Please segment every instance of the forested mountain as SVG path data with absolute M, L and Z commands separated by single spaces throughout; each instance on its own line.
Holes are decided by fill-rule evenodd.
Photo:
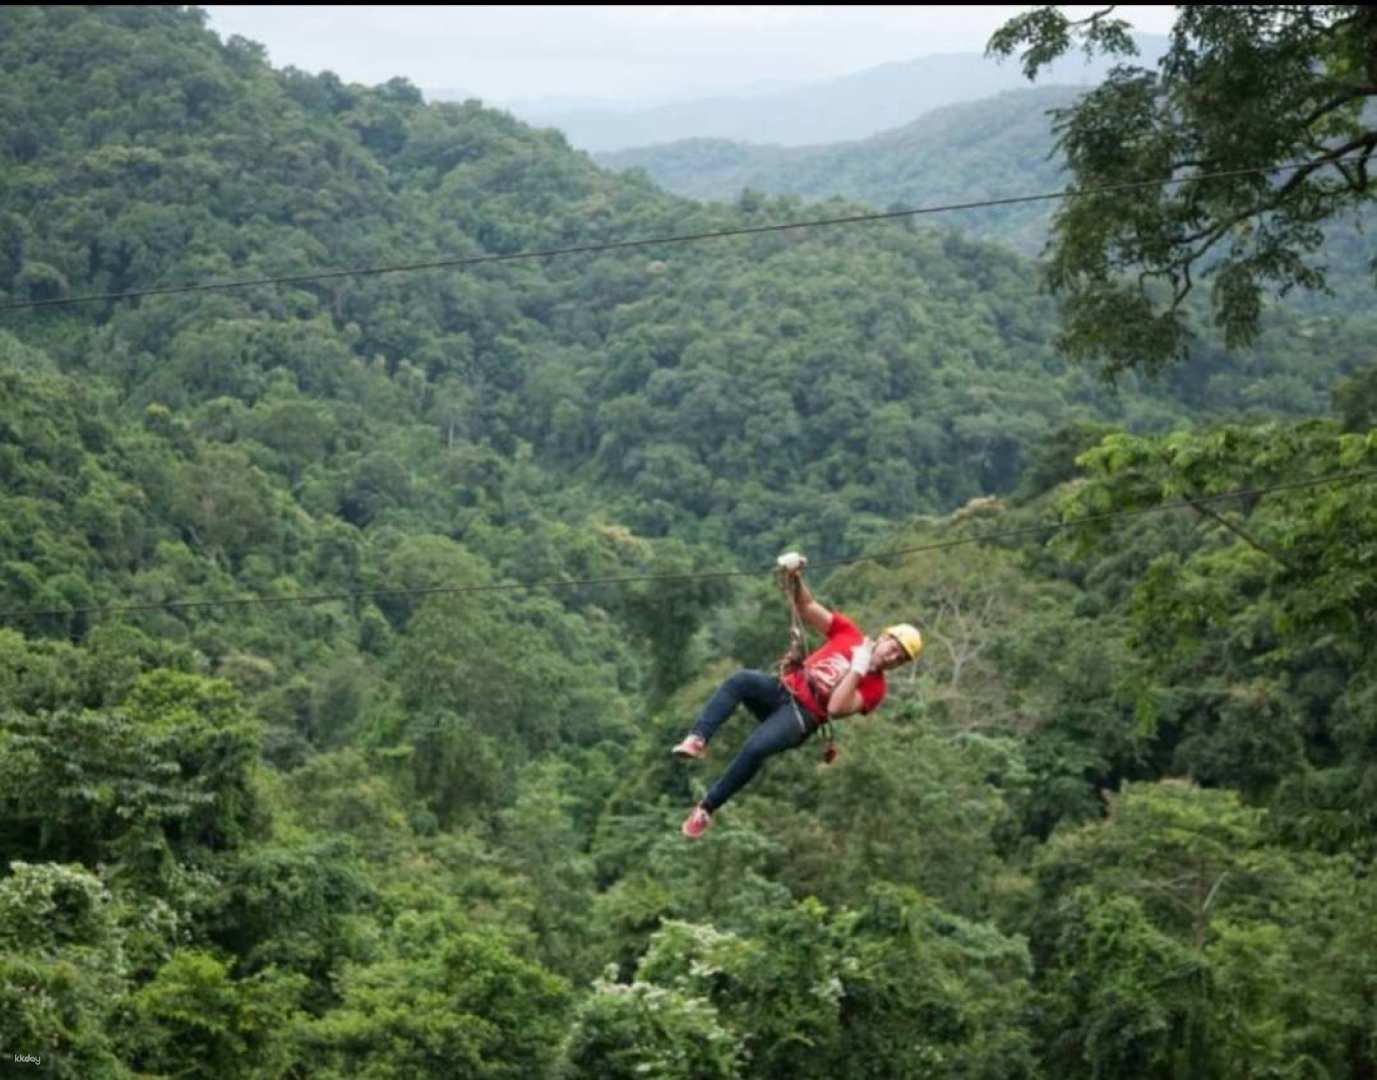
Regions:
M 859 140 L 796 147 L 696 138 L 597 154 L 598 163 L 616 170 L 640 169 L 668 191 L 698 199 L 735 200 L 746 190 L 761 195 L 795 195 L 811 201 L 842 197 L 885 209 L 930 207 L 1059 192 L 1070 182 L 1056 144 L 1052 111 L 1070 107 L 1085 91 L 1077 86 L 1041 85 L 1006 91 L 996 96 L 935 109 L 902 126 Z M 1292 301 L 1302 308 L 1350 308 L 1369 305 L 1377 245 L 1370 213 L 1362 231 L 1351 219 L 1332 222 L 1326 229 L 1337 304 L 1326 304 L 1320 297 L 1298 297 Z M 1057 201 L 1042 201 L 954 212 L 941 220 L 969 235 L 1036 257 L 1045 247 Z M 1377 106 L 1369 106 L 1368 115 L 1377 117 Z
M 1081 1076 L 1369 1075 L 1377 1060 L 1373 933 L 1374 506 L 1371 481 L 1285 486 L 1377 466 L 1372 319 L 1273 312 L 1259 349 L 1232 356 L 1207 343 L 1159 382 L 1131 376 L 1114 388 L 1056 354 L 1053 312 L 1020 256 L 926 224 L 801 231 L 544 259 L 0 311 L 0 1045 L 56 1076 L 592 1077 Z M 402 79 L 372 89 L 269 66 L 254 43 L 217 40 L 196 8 L 12 6 L 0 9 L 0 305 L 788 222 L 813 213 L 793 196 L 703 205 L 595 165 L 561 138 L 475 104 L 429 105 Z M 784 546 L 848 557 L 959 542 L 961 546 L 861 562 L 812 583 L 821 597 L 869 627 L 913 617 L 930 644 L 878 715 L 843 723 L 841 761 L 821 769 L 812 743 L 780 760 L 693 846 L 675 828 L 705 777 L 666 753 L 723 674 L 776 657 L 788 625 L 771 581 L 711 575 L 764 564 Z M 1051 534 L 1047 522 L 1273 485 L 1276 492 Z M 716 769 L 745 735 L 740 717 L 711 748 Z
M 1138 430 L 1253 408 L 1319 412 L 1332 379 L 1367 359 L 1359 324 L 1279 319 L 1257 354 L 1227 358 L 1207 344 L 1171 385 L 1125 383 L 1113 392 L 1055 355 L 1053 311 L 1025 262 L 925 223 L 833 231 L 819 230 L 420 275 L 347 278 L 323 288 L 244 291 L 10 316 L 6 329 L 46 343 L 58 367 L 109 378 L 128 403 L 191 411 L 224 397 L 256 410 L 290 385 L 357 433 L 349 408 L 368 400 L 367 418 L 382 414 L 369 380 L 382 373 L 396 402 L 382 429 L 348 452 L 281 462 L 313 510 L 337 511 L 357 527 L 371 520 L 372 505 L 347 494 L 359 468 L 386 475 L 441 467 L 436 456 L 415 461 L 393 430 L 440 432 L 448 453 L 479 446 L 511 461 L 522 444 L 576 506 L 590 484 L 609 513 L 641 534 L 725 543 L 757 560 L 788 541 L 855 551 L 868 528 L 918 510 L 942 510 L 1014 484 L 1030 443 L 1070 419 L 1117 419 Z M 15 77 L 7 96 L 11 147 L 4 224 L 10 293 L 28 299 L 200 280 L 411 262 L 785 222 L 815 215 L 797 200 L 749 198 L 727 208 L 661 196 L 650 184 L 602 173 L 550 132 L 537 133 L 475 105 L 428 107 L 401 81 L 368 93 L 289 71 L 271 78 L 253 46 L 237 40 L 217 55 L 147 59 L 164 83 L 113 88 L 46 62 L 66 91 Z M 137 104 L 171 79 L 197 86 L 166 124 Z M 119 58 L 120 27 L 92 49 Z M 386 483 L 387 499 L 405 501 L 410 487 Z
M 668 190 L 697 199 L 737 199 L 743 190 L 816 199 L 839 196 L 879 207 L 922 207 L 1059 191 L 1066 186 L 1066 175 L 1055 153 L 1049 110 L 1070 106 L 1083 91 L 1080 87 L 1052 86 L 1011 90 L 992 98 L 939 107 L 904 125 L 861 140 L 803 147 L 746 144 L 717 139 L 691 139 L 597 155 L 599 163 L 617 170 L 639 168 Z M 958 212 L 942 219 L 960 230 L 1033 256 L 1043 247 L 1053 207 L 1045 202 Z
M 1019 66 L 973 53 L 926 55 L 909 61 L 889 63 L 840 77 L 763 93 L 666 104 L 651 107 L 577 108 L 513 104 L 510 109 L 528 124 L 558 128 L 575 148 L 597 153 L 691 139 L 718 139 L 789 146 L 803 146 L 864 138 L 906 124 L 934 109 L 977 100 L 1027 84 Z M 1048 80 L 1085 87 L 1101 81 L 1109 66 L 1103 59 L 1076 57 L 1062 59 L 1052 66 Z M 1142 63 L 1152 66 L 1164 51 L 1168 40 L 1160 35 L 1135 35 Z

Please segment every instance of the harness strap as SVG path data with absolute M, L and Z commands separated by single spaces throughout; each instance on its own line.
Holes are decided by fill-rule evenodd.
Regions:
M 808 674 L 802 663 L 806 654 L 806 638 L 805 629 L 798 611 L 799 578 L 781 573 L 781 586 L 790 593 L 790 645 L 778 665 L 779 677 L 786 690 L 801 733 L 806 739 L 811 730 L 821 730 L 826 740 L 822 756 L 824 764 L 831 764 L 838 755 L 834 731 L 829 718 L 818 721 L 815 729 L 810 728 L 800 709 L 798 699 L 784 681 L 785 675 L 800 670 L 804 679 L 808 680 Z

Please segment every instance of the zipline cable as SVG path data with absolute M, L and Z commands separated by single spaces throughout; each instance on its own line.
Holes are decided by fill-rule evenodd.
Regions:
M 352 277 L 474 266 L 482 264 L 551 258 L 566 255 L 594 253 L 804 229 L 877 222 L 925 215 L 1120 192 L 1155 186 L 1169 186 L 1318 167 L 1315 162 L 1291 162 L 1282 164 L 1221 171 L 1192 176 L 1130 181 L 1093 188 L 1001 198 L 815 220 L 746 227 L 697 233 L 579 245 L 571 247 L 448 258 L 416 263 L 349 268 L 283 276 L 160 287 L 112 293 L 1 303 L 0 313 L 97 302 L 285 284 L 298 284 Z M 1345 160 L 1341 155 L 1321 164 L 1332 164 Z
M 513 582 L 450 586 L 437 586 L 276 596 L 236 597 L 191 601 L 172 601 L 99 607 L 48 609 L 18 609 L 0 612 L 0 620 L 81 615 L 117 615 L 162 611 L 255 606 L 276 606 L 346 600 L 350 602 L 378 597 L 446 595 L 628 584 L 644 582 L 667 582 L 734 578 L 774 572 L 775 566 L 750 569 L 628 575 L 578 579 L 562 578 L 525 583 Z M 1055 532 L 1087 524 L 1180 509 L 1192 509 L 1198 504 L 1346 482 L 1377 476 L 1377 468 L 1348 471 L 1305 480 L 1197 496 L 1138 509 L 1101 512 L 1059 522 L 1046 523 L 869 554 L 831 559 L 810 560 L 810 567 L 831 567 L 881 561 L 902 556 L 936 551 L 974 543 L 986 543 L 1038 533 Z

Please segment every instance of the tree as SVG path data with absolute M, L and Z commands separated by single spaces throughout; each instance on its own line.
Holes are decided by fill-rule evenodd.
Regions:
M 630 703 L 616 690 L 615 674 L 585 620 L 564 610 L 551 597 L 511 595 L 498 607 L 480 592 L 431 597 L 411 621 L 397 657 L 396 674 L 406 682 L 403 703 L 421 716 L 443 709 L 472 719 L 477 730 L 498 740 L 504 757 L 511 762 L 566 743 L 589 744 L 626 734 Z
M 146 885 L 167 880 L 171 859 L 188 860 L 209 852 L 233 850 L 263 833 L 267 821 L 250 779 L 258 748 L 258 724 L 247 717 L 231 687 L 221 681 L 159 670 L 140 677 L 119 710 L 9 713 L 0 718 L 0 841 L 11 855 L 79 861 L 87 865 L 117 861 Z
M 174 518 L 185 534 L 212 556 L 237 564 L 250 550 L 270 542 L 273 526 L 273 506 L 267 478 L 236 448 L 215 447 L 206 449 L 200 460 L 185 464 L 179 469 L 177 493 L 174 497 Z
M 1017 742 L 969 733 L 953 735 L 931 730 L 933 718 L 908 705 L 886 705 L 880 716 L 853 720 L 839 736 L 840 758 L 830 769 L 818 765 L 815 742 L 789 757 L 760 782 L 759 796 L 779 799 L 757 811 L 758 801 L 740 809 L 761 815 L 760 829 L 786 845 L 787 851 L 772 875 L 789 884 L 795 895 L 813 894 L 832 902 L 856 903 L 869 883 L 879 880 L 916 887 L 951 911 L 967 915 L 987 909 L 990 885 L 997 875 L 994 834 L 1009 818 L 1004 792 L 991 778 L 1000 777 L 1007 790 L 1019 786 L 1022 767 Z
M 1204 782 L 1230 784 L 1260 798 L 1275 793 L 1289 808 L 1278 825 L 1295 838 L 1323 850 L 1372 850 L 1372 792 L 1377 789 L 1377 757 L 1373 756 L 1377 659 L 1370 630 L 1377 602 L 1370 565 L 1377 522 L 1368 474 L 1377 451 L 1377 435 L 1346 435 L 1332 421 L 1299 424 L 1230 425 L 1200 434 L 1181 432 L 1156 439 L 1115 434 L 1079 459 L 1088 479 L 1070 489 L 1062 503 L 1068 517 L 1081 517 L 1110 508 L 1147 508 L 1175 499 L 1198 525 L 1180 547 L 1159 552 L 1135 575 L 1130 596 L 1131 646 L 1147 663 L 1137 694 L 1139 719 L 1153 731 L 1176 769 Z M 1083 552 L 1113 533 L 1122 538 L 1141 526 L 1105 521 L 1081 528 L 1061 541 Z M 1201 501 L 1204 496 L 1273 485 L 1279 490 L 1226 500 Z M 1345 482 L 1313 483 L 1346 472 Z
M 300 974 L 281 975 L 271 969 L 239 981 L 229 977 L 232 966 L 202 951 L 179 950 L 146 986 L 133 995 L 131 1011 L 136 1022 L 127 1036 L 143 1076 L 147 1073 L 195 1078 L 265 1078 L 282 1076 L 291 1060 L 291 1045 L 285 1034 L 297 999 L 308 980 Z
M 347 965 L 335 979 L 343 1003 L 317 1020 L 304 1022 L 297 1028 L 313 1076 L 329 1078 L 361 1077 L 373 1080 L 462 1076 L 482 1080 L 523 1080 L 550 1075 L 557 1055 L 569 996 L 565 982 L 517 955 L 489 928 L 472 928 L 453 912 L 420 914 L 410 909 L 397 917 L 386 933 L 384 954 L 373 964 Z
M 529 766 L 519 784 L 516 802 L 499 815 L 500 833 L 512 870 L 524 876 L 531 912 L 530 924 L 537 938 L 539 960 L 554 971 L 578 975 L 593 953 L 588 934 L 588 912 L 594 892 L 593 862 L 581 849 L 583 843 L 570 813 L 571 797 L 567 794 L 573 768 L 562 762 L 545 758 Z
M 0 1034 L 6 1059 L 17 1061 L 22 1053 L 38 1058 L 45 1074 L 66 1079 L 91 1076 L 119 1078 L 130 1076 L 111 1046 L 109 1022 L 126 989 L 123 937 L 115 921 L 111 894 L 94 875 L 75 865 L 13 861 L 0 881 Z
M 327 988 L 330 975 L 342 959 L 356 953 L 357 913 L 375 899 L 348 837 L 328 834 L 309 843 L 257 847 L 240 857 L 227 870 L 219 897 L 222 904 L 213 916 L 211 937 L 243 961 L 242 975 L 257 974 L 276 965 L 307 975 L 313 980 L 306 1002 L 313 1007 L 334 996 Z
M 678 989 L 666 988 L 638 980 L 628 985 L 603 978 L 594 983 L 594 992 L 580 1004 L 565 1052 L 567 1075 L 574 1080 L 637 1080 L 648 1075 L 669 1080 L 731 1080 L 741 1075 L 742 1051 L 737 1037 L 722 1021 L 711 1002 Z
M 1168 780 L 1157 785 L 1129 784 L 1111 800 L 1107 819 L 1057 834 L 1033 860 L 1037 892 L 1029 907 L 1032 949 L 1040 967 L 1046 1061 L 1070 1076 L 1371 1075 L 1371 994 L 1361 988 L 1373 969 L 1369 950 L 1350 948 L 1356 926 L 1370 935 L 1373 890 L 1351 860 L 1284 850 L 1269 842 L 1266 812 L 1244 806 L 1236 793 Z
M 1323 225 L 1370 206 L 1376 193 L 1368 164 L 1377 146 L 1377 117 L 1365 106 L 1377 100 L 1377 9 L 1362 5 L 1199 5 L 1182 7 L 1159 71 L 1123 65 L 1073 107 L 1056 110 L 1057 132 L 1078 189 L 1103 188 L 1143 181 L 1158 182 L 1067 199 L 1056 215 L 1049 262 L 1050 284 L 1062 297 L 1063 347 L 1074 356 L 1104 360 L 1110 372 L 1141 366 L 1151 369 L 1187 355 L 1191 334 L 1184 305 L 1198 277 L 1212 277 L 1211 309 L 1229 347 L 1249 344 L 1258 332 L 1264 289 L 1324 288 L 1326 271 L 1311 259 L 1324 245 Z M 1017 16 L 994 33 L 987 52 L 1006 57 L 1018 51 L 1028 78 L 1076 45 L 1124 58 L 1137 53 L 1126 22 L 1112 17 L 1113 5 L 1077 23 L 1051 5 Z M 1178 185 L 1174 181 L 1221 173 L 1232 174 Z
M 599 994 L 623 994 L 619 1008 L 605 1001 L 590 1010 L 603 1029 L 604 1056 L 592 1060 L 616 1064 L 629 1058 L 622 1029 L 636 1022 L 648 1037 L 638 1049 L 643 1061 L 653 1055 L 669 1057 L 685 1012 L 698 1011 L 705 1035 L 700 1077 L 730 1076 L 734 1063 L 717 1035 L 723 1026 L 734 1034 L 751 1077 L 941 1077 L 1018 1078 L 1031 1074 L 1028 1037 L 1021 1014 L 1027 1004 L 1028 953 L 1023 941 L 953 915 L 909 889 L 877 884 L 854 910 L 830 911 L 815 899 L 757 910 L 747 933 L 724 932 L 709 924 L 666 919 L 648 943 L 631 984 L 599 985 Z

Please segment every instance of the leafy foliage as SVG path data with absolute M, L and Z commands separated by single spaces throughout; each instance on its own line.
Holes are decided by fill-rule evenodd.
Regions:
M 1115 394 L 1063 363 L 1025 261 L 958 237 L 910 228 L 508 265 L 448 276 L 377 277 L 11 314 L 0 347 L 0 1042 L 63 1076 L 1030 1076 L 1305 1074 L 1368 1076 L 1377 1057 L 1373 998 L 1373 552 L 1371 342 L 1360 321 L 1282 315 L 1267 349 L 1199 357 L 1157 385 L 1129 378 Z M 702 207 L 598 170 L 559 141 L 475 104 L 429 107 L 401 80 L 370 89 L 270 66 L 252 42 L 215 40 L 194 8 L 0 8 L 0 286 L 6 300 L 779 221 L 800 211 L 791 199 Z M 823 767 L 812 744 L 776 759 L 693 846 L 674 827 L 707 778 L 665 753 L 721 677 L 740 663 L 767 666 L 783 643 L 786 619 L 768 582 L 696 575 L 755 564 L 785 545 L 872 558 L 814 582 L 820 595 L 870 628 L 911 619 L 928 640 L 922 663 L 892 680 L 883 712 L 842 723 L 840 761 Z M 740 716 L 712 744 L 714 768 L 747 734 Z M 1268 494 L 1206 504 L 1218 492 L 1262 486 Z
M 1097 188 L 1150 178 L 1213 177 L 1198 183 L 1106 191 L 1066 202 L 1057 212 L 1049 272 L 1052 288 L 1062 294 L 1063 346 L 1074 355 L 1101 357 L 1112 370 L 1159 365 L 1186 355 L 1190 336 L 1183 304 L 1198 278 L 1210 277 L 1213 321 L 1231 347 L 1251 342 L 1258 332 L 1264 291 L 1323 288 L 1326 269 L 1315 257 L 1324 243 L 1323 223 L 1370 208 L 1369 162 L 1377 146 L 1372 103 L 1377 100 L 1377 23 L 1369 6 L 1312 6 L 1200 5 L 1180 10 L 1169 50 L 1154 71 L 1124 63 L 1077 105 L 1058 111 L 1058 139 L 1078 187 Z M 1076 44 L 1125 58 L 1137 52 L 1124 22 L 1105 10 L 1077 23 L 1055 8 L 1044 7 L 1009 20 L 991 39 L 989 51 L 1006 57 L 1019 50 L 1028 78 Z
M 300 1032 L 314 1075 L 388 1077 L 465 1075 L 487 1078 L 515 1078 L 548 1075 L 558 1049 L 557 1038 L 567 991 L 559 979 L 514 956 L 485 932 L 454 927 L 439 919 L 403 916 L 393 925 L 388 952 L 372 964 L 345 969 L 341 979 L 341 1006 L 318 1020 L 307 1022 Z

